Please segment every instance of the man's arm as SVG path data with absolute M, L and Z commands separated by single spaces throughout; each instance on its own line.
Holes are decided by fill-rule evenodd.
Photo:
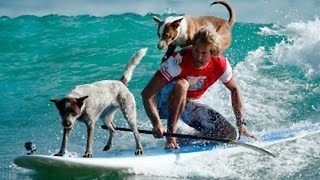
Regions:
M 258 140 L 258 138 L 252 133 L 248 130 L 244 121 L 243 117 L 244 109 L 244 105 L 243 98 L 240 86 L 238 84 L 234 78 L 234 76 L 229 82 L 224 85 L 230 90 L 231 96 L 231 101 L 234 113 L 237 121 L 237 125 L 239 129 L 239 139 L 241 138 L 242 134 L 243 134 L 252 138 L 256 140 Z
M 168 81 L 163 77 L 159 71 L 156 72 L 156 73 L 147 85 L 143 90 L 141 94 L 145 110 L 153 126 L 154 136 L 160 138 L 158 137 L 163 137 L 164 128 L 160 120 L 159 114 L 157 110 L 156 103 L 156 94 Z
M 243 118 L 244 106 L 242 93 L 240 87 L 235 80 L 234 77 L 229 81 L 229 82 L 224 85 L 230 90 L 231 95 L 231 99 L 232 105 L 237 122 L 241 122 Z

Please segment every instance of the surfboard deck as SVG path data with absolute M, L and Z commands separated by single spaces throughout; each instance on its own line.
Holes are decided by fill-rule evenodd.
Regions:
M 218 149 L 233 148 L 233 145 L 207 143 L 199 142 L 180 146 L 180 149 L 165 149 L 161 148 L 153 149 L 145 149 L 143 155 L 137 156 L 131 151 L 108 152 L 98 153 L 97 157 L 90 158 L 74 157 L 61 157 L 49 155 L 25 155 L 18 157 L 14 160 L 15 164 L 21 167 L 39 172 L 46 172 L 78 174 L 84 173 L 107 173 L 121 171 L 125 171 L 136 168 L 140 168 L 157 165 L 167 165 L 186 161 L 191 158 L 199 156 L 207 152 L 213 151 Z M 271 144 L 284 141 L 293 140 L 302 136 L 308 135 L 316 133 L 320 133 L 320 125 L 312 125 L 303 127 L 278 130 L 279 131 L 267 132 L 258 134 L 263 142 L 256 145 L 261 147 L 261 145 L 267 146 Z M 250 138 L 245 138 L 240 142 L 251 142 Z

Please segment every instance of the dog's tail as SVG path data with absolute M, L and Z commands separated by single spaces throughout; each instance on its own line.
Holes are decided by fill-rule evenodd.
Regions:
M 212 3 L 209 5 L 220 4 L 224 5 L 227 9 L 229 13 L 229 17 L 228 24 L 230 28 L 232 28 L 235 22 L 235 16 L 236 16 L 231 6 L 225 1 L 216 1 Z
M 142 48 L 132 57 L 126 67 L 122 77 L 120 81 L 124 84 L 127 85 L 128 83 L 131 79 L 133 72 L 133 71 L 138 64 L 140 63 L 141 59 L 145 56 L 148 49 L 149 48 Z

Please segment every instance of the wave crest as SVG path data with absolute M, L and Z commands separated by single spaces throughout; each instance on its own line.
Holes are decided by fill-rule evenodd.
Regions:
M 273 29 L 267 30 L 267 28 L 262 29 L 262 34 L 275 34 L 284 35 L 288 38 L 276 44 L 272 50 L 272 56 L 271 60 L 275 63 L 285 65 L 297 66 L 301 68 L 305 71 L 305 75 L 310 78 L 316 78 L 320 76 L 320 30 L 320 20 L 317 16 L 314 21 L 301 22 L 297 22 L 291 23 L 286 26 L 282 29 Z

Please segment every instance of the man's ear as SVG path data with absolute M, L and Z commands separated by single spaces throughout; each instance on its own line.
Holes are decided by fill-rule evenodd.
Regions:
M 80 109 L 81 108 L 85 99 L 89 97 L 88 96 L 84 96 L 76 99 L 77 103 L 77 105 Z
M 211 55 L 214 56 L 218 56 L 220 53 L 220 48 L 215 49 L 211 50 Z
M 160 17 L 153 16 L 153 20 L 158 24 L 162 24 L 164 21 L 159 18 Z

